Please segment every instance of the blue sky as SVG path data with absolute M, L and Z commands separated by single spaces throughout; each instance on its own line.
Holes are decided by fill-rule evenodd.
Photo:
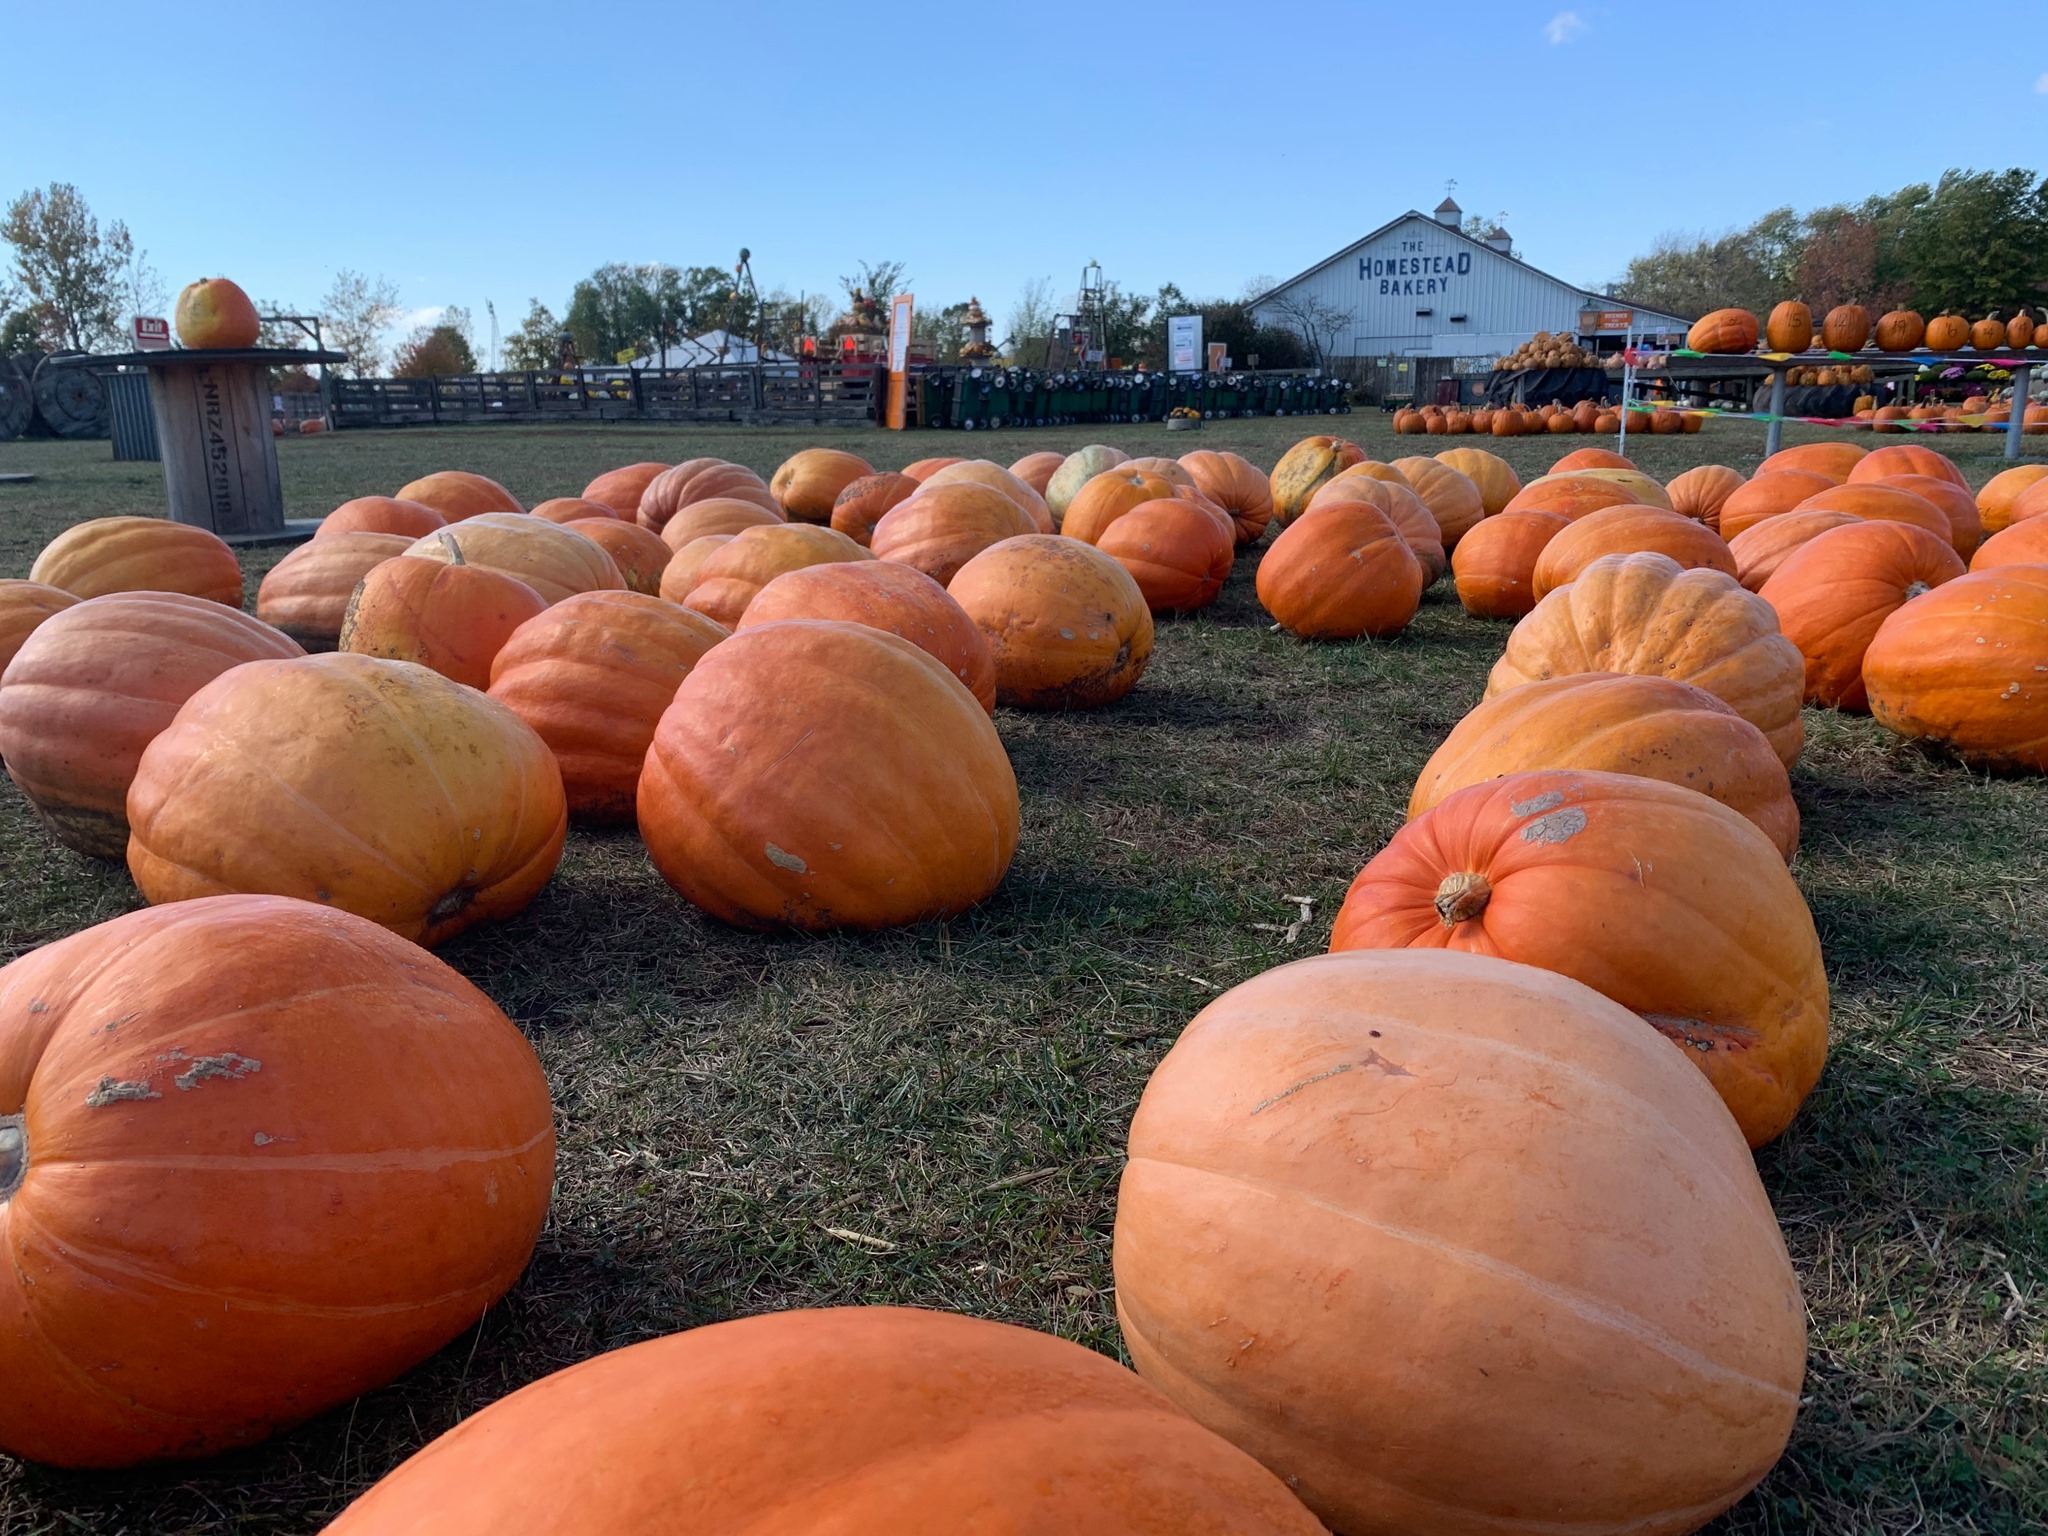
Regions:
M 1289 276 L 1409 207 L 1432 208 L 1451 179 L 1466 211 L 1505 216 L 1524 258 L 1575 282 L 1604 282 L 1662 231 L 1728 228 L 1780 202 L 1807 207 L 1936 177 L 1945 168 L 2048 164 L 2048 35 L 2001 10 L 1986 40 L 1917 47 L 1932 12 L 1907 4 L 1362 3 L 919 5 L 382 4 L 240 6 L 0 0 L 11 112 L 0 142 L 0 196 L 54 180 L 76 182 L 100 216 L 125 220 L 169 285 L 222 271 L 261 297 L 312 304 L 341 266 L 390 276 L 412 311 L 466 305 L 483 331 L 488 298 L 509 330 L 536 295 L 560 311 L 575 279 L 607 260 L 725 264 L 748 245 L 762 288 L 830 289 L 862 259 L 902 259 L 926 304 L 978 296 L 1001 321 L 1028 279 L 1049 277 L 1062 297 L 1091 258 L 1128 289 L 1237 294 L 1253 275 Z M 1874 95 L 1873 61 L 1901 61 Z

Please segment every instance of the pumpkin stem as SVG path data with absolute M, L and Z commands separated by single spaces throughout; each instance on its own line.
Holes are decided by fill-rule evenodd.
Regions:
M 461 566 L 466 564 L 458 542 L 454 539 L 451 533 L 445 530 L 438 530 L 437 535 L 447 552 L 450 565 Z
M 27 1148 L 23 1115 L 0 1117 L 0 1203 L 4 1203 L 12 1197 L 24 1177 L 27 1165 Z
M 1490 901 L 1492 887 L 1483 874 L 1468 871 L 1451 874 L 1439 885 L 1434 901 L 1435 908 L 1445 928 L 1454 928 L 1461 922 L 1473 920 L 1482 914 Z

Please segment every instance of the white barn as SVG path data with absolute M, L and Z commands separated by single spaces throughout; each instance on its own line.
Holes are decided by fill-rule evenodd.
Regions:
M 1508 235 L 1497 228 L 1478 239 L 1460 230 L 1462 210 L 1447 197 L 1431 217 L 1413 209 L 1251 301 L 1256 323 L 1303 331 L 1305 314 L 1347 315 L 1343 324 L 1321 333 L 1329 360 L 1490 359 L 1510 353 L 1539 331 L 1578 337 L 1589 347 L 1617 350 L 1629 332 L 1683 335 L 1691 322 L 1681 317 L 1644 310 L 1533 268 L 1514 254 Z

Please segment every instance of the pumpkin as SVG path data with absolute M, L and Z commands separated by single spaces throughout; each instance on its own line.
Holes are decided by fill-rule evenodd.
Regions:
M 1975 500 L 1969 491 L 1944 478 L 1909 473 L 1889 476 L 1874 483 L 1879 486 L 1904 491 L 1922 498 L 1941 510 L 1948 522 L 1947 537 L 1959 555 L 1967 562 L 1983 538 L 1983 528 Z
M 1844 442 L 1818 442 L 1793 446 L 1768 456 L 1759 466 L 1757 474 L 1794 471 L 1815 475 L 1837 484 L 1846 482 L 1852 470 L 1869 451 L 1856 444 Z
M 1612 411 L 1601 411 L 1596 416 L 1592 430 L 1603 435 L 1617 432 L 1621 425 L 1621 418 L 1619 413 Z
M 1792 299 L 1777 304 L 1769 314 L 1765 327 L 1767 350 L 1774 353 L 1797 353 L 1806 351 L 1813 341 L 1814 333 L 1812 312 L 1806 304 Z
M 2006 324 L 2006 345 L 2016 349 L 2025 349 L 2034 346 L 2041 329 L 2025 308 L 2020 308 Z
M 907 476 L 920 482 L 942 469 L 964 462 L 962 458 L 941 456 L 921 459 L 906 465 L 902 471 Z
M 785 520 L 783 511 L 765 482 L 752 469 L 713 458 L 698 458 L 675 465 L 650 481 L 643 493 L 634 516 L 642 526 L 664 534 L 668 524 L 684 507 L 713 499 L 745 501 L 773 514 L 777 521 Z
M 567 497 L 545 500 L 531 509 L 529 515 L 553 523 L 560 524 L 597 519 L 617 520 L 616 514 L 609 505 L 581 498 Z
M 524 721 L 554 753 L 570 815 L 601 822 L 631 822 L 635 817 L 638 779 L 657 724 L 687 674 L 728 631 L 702 615 L 657 598 L 633 592 L 600 591 L 571 596 L 521 625 L 492 659 L 489 695 Z
M 787 521 L 777 508 L 765 506 L 750 500 L 727 497 L 712 497 L 691 504 L 678 510 L 661 528 L 659 536 L 673 550 L 678 551 L 700 538 L 715 535 L 734 535 L 748 528 L 780 525 Z
M 484 513 L 416 541 L 406 552 L 410 557 L 456 563 L 492 570 L 522 582 L 550 604 L 576 593 L 595 590 L 624 590 L 625 582 L 614 562 L 602 547 L 580 533 L 525 514 Z
M 1519 476 L 1505 460 L 1485 449 L 1465 447 L 1445 449 L 1435 455 L 1438 461 L 1448 465 L 1471 479 L 1480 492 L 1485 516 L 1490 517 L 1502 512 L 1522 487 Z
M 1154 644 L 1154 625 L 1142 592 L 1122 565 L 1098 549 L 1063 535 L 1024 535 L 993 545 L 963 566 L 947 590 L 982 630 L 995 661 L 998 702 L 1016 707 L 1058 709 L 1101 707 L 1124 697 L 1144 673 Z
M 876 558 L 844 535 L 831 529 L 808 524 L 788 523 L 744 529 L 727 545 L 714 551 L 696 572 L 696 582 L 683 599 L 685 605 L 731 629 L 754 596 L 777 575 L 809 565 L 839 561 L 863 561 Z
M 656 728 L 637 792 L 640 830 L 658 872 L 690 902 L 723 921 L 751 928 L 874 929 L 948 917 L 984 900 L 1001 883 L 1018 843 L 1019 805 L 1015 777 L 989 715 L 945 665 L 911 642 L 861 623 L 783 620 L 746 629 L 710 652 L 686 677 Z
M 1116 519 L 1145 501 L 1174 498 L 1180 488 L 1164 476 L 1123 465 L 1104 472 L 1088 482 L 1070 501 L 1060 526 L 1063 534 L 1093 545 Z
M 1952 352 L 1970 345 L 1970 323 L 1961 316 L 1943 314 L 1937 316 L 1926 324 L 1923 338 L 1926 348 L 1938 352 Z
M 192 349 L 242 350 L 256 348 L 260 333 L 260 320 L 255 307 L 244 289 L 225 277 L 200 279 L 181 288 L 174 306 L 173 323 L 182 346 Z
M 312 536 L 315 541 L 351 533 L 402 535 L 410 541 L 431 533 L 446 525 L 447 519 L 437 510 L 420 503 L 403 501 L 393 497 L 367 496 L 344 502 L 322 520 Z
M 649 484 L 673 466 L 653 461 L 642 461 L 602 473 L 593 479 L 580 493 L 581 498 L 607 506 L 619 519 L 635 520 L 641 499 Z
M 1897 423 L 1909 418 L 1911 412 L 1905 407 L 1887 406 L 1878 408 L 1873 414 L 1873 430 L 1880 433 L 1891 433 L 1895 434 L 1905 431 Z
M 1860 458 L 1847 475 L 1847 483 L 1856 484 L 1880 481 L 1896 475 L 1911 474 L 1946 480 L 1957 487 L 1967 490 L 1968 482 L 1951 459 L 1936 450 L 1915 444 L 1881 446 Z
M 1113 1232 L 1115 1297 L 1125 1343 L 1138 1371 L 1276 1472 L 1333 1531 L 1410 1536 L 1494 1536 L 1513 1529 L 1676 1536 L 1738 1502 L 1782 1454 L 1797 1412 L 1806 1347 L 1803 1301 L 1767 1196 L 1737 1129 L 1698 1072 L 1626 1010 L 1570 979 L 1477 953 L 1366 950 L 1315 957 L 1268 971 L 1215 999 L 1181 1033 L 1147 1084 L 1130 1128 Z
M 864 547 L 870 546 L 874 527 L 881 517 L 914 494 L 920 487 L 920 482 L 906 475 L 893 472 L 882 472 L 857 479 L 843 488 L 833 507 L 829 525 Z
M 1657 551 L 1688 568 L 1711 568 L 1735 576 L 1737 565 L 1725 542 L 1716 532 L 1677 514 L 1643 506 L 1616 506 L 1588 514 L 1548 541 L 1532 572 L 1536 599 L 1576 579 L 1592 561 L 1610 555 Z
M 1885 352 L 1905 352 L 1920 347 L 1928 329 L 1919 313 L 1908 310 L 1895 310 L 1882 315 L 1876 324 L 1875 335 L 1877 346 Z
M 1737 578 L 1748 591 L 1757 592 L 1791 552 L 1823 532 L 1861 520 L 1853 513 L 1835 510 L 1799 510 L 1759 521 L 1730 541 L 1729 549 L 1735 559 Z
M 1616 482 L 1577 474 L 1544 477 L 1527 485 L 1509 501 L 1506 511 L 1550 511 L 1572 520 L 1611 506 L 1641 504 L 1632 490 Z
M 1968 345 L 1976 350 L 1985 351 L 1997 350 L 2006 344 L 2006 325 L 1995 317 L 1988 316 L 1971 324 L 1968 329 Z
M 121 592 L 164 591 L 184 594 L 240 609 L 243 601 L 243 576 L 233 550 L 215 534 L 195 526 L 155 517 L 121 516 L 86 520 L 65 530 L 44 547 L 31 566 L 28 579 L 84 599 Z
M 264 576 L 258 592 L 256 617 L 289 637 L 306 651 L 329 651 L 337 649 L 349 602 L 358 585 L 378 564 L 405 554 L 412 541 L 400 535 L 362 532 L 315 538 L 293 550 Z
M 1870 320 L 1867 312 L 1862 306 L 1850 304 L 1836 306 L 1827 312 L 1822 325 L 1822 344 L 1832 352 L 1851 353 L 1861 350 L 1870 338 Z
M 715 552 L 734 541 L 734 534 L 714 534 L 697 538 L 676 549 L 662 576 L 658 596 L 681 606 L 696 585 L 703 566 Z
M 1484 505 L 1476 485 L 1463 473 L 1436 459 L 1424 456 L 1397 459 L 1392 464 L 1424 504 L 1437 526 L 1444 548 L 1448 551 L 1485 516 Z
M 99 858 L 120 858 L 127 846 L 126 797 L 143 751 L 192 695 L 224 672 L 249 661 L 301 656 L 301 647 L 272 627 L 221 605 L 182 594 L 144 591 L 88 599 L 49 614 L 27 637 L 0 680 L 0 760 L 51 836 L 68 847 Z
M 940 468 L 920 483 L 928 490 L 955 484 L 974 484 L 995 490 L 1012 500 L 1029 519 L 1038 533 L 1055 532 L 1055 522 L 1043 498 L 1033 489 L 1001 466 L 987 460 L 967 460 Z
M 1305 511 L 1311 498 L 1322 485 L 1342 471 L 1368 458 L 1360 446 L 1339 437 L 1319 435 L 1302 439 L 1287 450 L 1270 473 L 1269 480 L 1276 520 L 1283 528 Z
M 1713 1083 L 1753 1148 L 1781 1135 L 1820 1075 L 1827 1051 L 1828 986 L 1813 920 L 1776 844 L 1746 817 L 1693 789 L 1638 775 L 1577 770 L 1517 773 L 1459 790 L 1401 829 L 1352 883 L 1332 929 L 1332 950 L 1421 947 L 1463 949 L 1550 969 L 1592 987 L 1663 1032 Z
M 1282 627 L 1307 640 L 1348 640 L 1364 635 L 1377 639 L 1397 633 L 1414 619 L 1425 582 L 1423 566 L 1386 512 L 1368 501 L 1336 500 L 1310 510 L 1283 530 L 1261 561 L 1254 580 L 1259 601 Z
M 32 633 L 49 617 L 76 604 L 81 600 L 58 588 L 27 580 L 0 578 L 0 675 Z
M 1405 489 L 1411 488 L 1405 476 L 1390 464 L 1378 460 L 1364 459 L 1341 470 L 1329 478 L 1317 492 L 1310 495 L 1308 505 L 1314 505 L 1315 495 L 1328 486 L 1343 482 L 1362 479 L 1400 486 Z
M 1670 511 L 1669 498 L 1663 486 L 1651 476 L 1631 468 L 1594 467 L 1567 472 L 1574 477 L 1611 482 L 1631 492 L 1637 503 Z M 1531 483 L 1540 485 L 1553 477 L 1546 476 L 1541 480 Z M 1665 416 L 1679 413 L 1664 412 Z
M 1601 448 L 1587 447 L 1571 451 L 1552 464 L 1549 474 L 1560 474 L 1586 469 L 1618 469 L 1637 470 L 1636 464 L 1623 454 Z
M 1718 531 L 1723 538 L 1731 540 L 1766 519 L 1784 514 L 1803 505 L 1813 497 L 1836 487 L 1836 482 L 1817 472 L 1792 469 L 1764 470 L 1730 493 L 1721 506 Z
M 1708 464 L 1694 467 L 1675 477 L 1666 488 L 1672 511 L 1718 531 L 1721 512 L 1730 496 L 1746 482 L 1740 472 L 1722 465 Z
M 1974 768 L 2048 772 L 2048 568 L 2033 564 L 2009 564 L 1968 573 L 1910 601 L 1887 618 L 1865 653 L 1863 678 L 1871 714 L 1881 726 L 1908 738 L 1941 744 Z M 2004 533 L 1983 546 L 1989 551 Z
M 1311 498 L 1309 510 L 1342 503 L 1362 503 L 1375 506 L 1387 515 L 1422 566 L 1425 590 L 1447 572 L 1449 565 L 1439 529 L 1424 503 L 1404 482 L 1372 479 L 1339 480 L 1328 483 Z
M 1025 455 L 1009 466 L 1009 471 L 1043 498 L 1052 476 L 1065 461 L 1065 455 L 1054 451 L 1044 450 Z
M 230 895 L 130 913 L 34 951 L 0 973 L 0 1121 L 13 1129 L 13 1158 L 0 1157 L 6 1262 L 0 1265 L 0 1451 L 65 1467 L 118 1467 L 158 1458 L 209 1455 L 253 1443 L 393 1379 L 475 1326 L 526 1266 L 548 1207 L 555 1155 L 548 1087 L 530 1044 L 483 993 L 434 957 L 351 914 L 275 897 Z
M 1725 308 L 1710 312 L 1694 324 L 1688 332 L 1686 347 L 1695 352 L 1713 354 L 1747 353 L 1755 350 L 1759 334 L 1757 318 L 1752 312 L 1738 308 Z
M 1062 529 L 1068 505 L 1087 483 L 1098 475 L 1126 462 L 1130 456 L 1120 449 L 1103 444 L 1090 444 L 1069 454 L 1047 483 L 1044 497 L 1056 529 Z
M 1013 499 L 986 485 L 968 482 L 940 483 L 936 476 L 910 498 L 888 511 L 875 525 L 869 548 L 876 558 L 916 568 L 944 587 L 970 558 L 1003 539 L 1039 531 L 1030 516 Z
M 1988 535 L 2002 531 L 2012 523 L 2014 510 L 2020 498 L 2036 483 L 2048 479 L 2048 464 L 2016 465 L 1992 477 L 1975 495 L 1982 527 Z M 2048 500 L 2043 500 L 2042 505 L 2048 508 Z
M 1419 411 L 1407 408 L 1396 410 L 1393 417 L 1393 427 L 1395 432 L 1400 435 L 1422 434 L 1426 431 L 1425 419 Z
M 1682 413 L 1666 408 L 1660 407 L 1651 413 L 1650 419 L 1651 431 L 1657 435 L 1668 435 L 1682 432 L 1684 428 L 1684 417 Z
M 1486 519 L 1463 539 L 1449 557 L 1460 603 L 1470 613 L 1481 618 L 1520 618 L 1535 607 L 1534 568 L 1542 549 L 1571 522 L 1559 513 L 1517 510 Z
M 415 502 L 432 507 L 450 523 L 489 513 L 519 513 L 525 509 L 506 487 L 484 476 L 464 471 L 443 471 L 430 474 L 407 484 L 394 493 L 396 499 Z
M 1274 510 L 1270 484 L 1266 476 L 1241 455 L 1226 451 L 1198 450 L 1182 456 L 1180 461 L 1203 496 L 1233 520 L 1236 546 L 1241 549 L 1259 541 L 1272 519 Z
M 448 564 L 404 554 L 378 562 L 364 576 L 347 601 L 338 638 L 338 649 L 354 654 L 419 664 L 477 690 L 487 689 L 493 658 L 516 630 L 549 606 L 530 586 L 498 570 L 465 564 L 457 548 Z
M 610 556 L 627 590 L 648 595 L 658 595 L 662 578 L 675 553 L 663 539 L 635 522 L 609 516 L 569 522 L 562 526 L 589 539 Z
M 792 455 L 777 468 L 769 482 L 770 493 L 789 520 L 814 524 L 828 524 L 838 495 L 852 482 L 874 473 L 873 467 L 856 455 L 835 449 L 809 448 Z
M 1193 503 L 1173 498 L 1144 502 L 1108 526 L 1096 546 L 1124 566 L 1136 583 L 1153 612 L 1189 612 L 1212 604 L 1222 590 L 1234 562 L 1234 524 Z
M 1097 1536 L 1186 1536 L 1190 1533 L 1256 1532 L 1263 1536 L 1322 1536 L 1323 1528 L 1275 1476 L 1116 1362 L 1084 1347 L 1007 1324 L 910 1308 L 869 1306 L 773 1313 L 701 1327 L 612 1352 L 548 1377 L 482 1410 L 389 1474 L 329 1527 L 329 1536 L 391 1536 L 430 1529 L 440 1536 L 653 1536 L 659 1532 L 1069 1532 Z M 635 1468 L 633 1476 L 590 1479 L 590 1467 Z
M 1777 611 L 1782 631 L 1805 656 L 1806 700 L 1819 706 L 1858 711 L 1867 707 L 1862 673 L 1863 655 L 1884 620 L 1913 597 L 1964 574 L 1964 564 L 1947 541 L 1928 531 L 1898 522 L 1868 521 L 1823 532 L 1787 555 L 1758 594 Z
M 1125 467 L 1134 470 L 1158 475 L 1168 480 L 1181 492 L 1196 490 L 1194 477 L 1177 458 L 1165 456 L 1139 456 L 1127 460 Z
M 978 626 L 936 580 L 909 566 L 876 560 L 864 562 L 836 562 L 806 567 L 774 577 L 753 599 L 739 621 L 739 631 L 786 620 L 828 620 L 857 623 L 893 634 L 930 653 L 970 691 L 986 712 L 993 713 L 996 700 L 994 659 Z
M 2025 520 L 1987 538 L 1970 556 L 1969 567 L 1972 571 L 1985 570 L 2016 564 L 2048 564 L 2048 519 L 2036 517 Z M 4 631 L 4 590 L 0 590 L 0 631 Z M 0 641 L 0 656 L 4 656 L 4 641 Z M 4 589 L 9 583 L 0 582 L 0 589 Z
M 1489 430 L 1491 435 L 1497 438 L 1511 437 L 1523 434 L 1522 416 L 1513 408 L 1503 408 L 1493 412 Z
M 1950 541 L 1953 530 L 1948 514 L 1926 498 L 1896 487 L 1865 482 L 1831 487 L 1800 502 L 1800 510 L 1832 510 L 1849 512 L 1862 519 L 1905 523 L 1923 529 L 1945 542 Z
M 1665 555 L 1650 552 L 1606 557 L 1585 568 L 1576 581 L 1549 594 L 1515 628 L 1489 676 L 1486 697 L 1544 678 L 1598 670 L 1673 677 L 1706 689 L 1762 730 L 1789 769 L 1805 740 L 1800 713 L 1805 668 L 1800 652 L 1779 630 L 1774 608 L 1721 571 L 1683 568 Z
M 479 922 L 501 919 L 523 909 L 550 877 L 561 855 L 567 820 L 560 773 L 546 745 L 506 707 L 421 665 L 344 653 L 237 666 L 194 694 L 144 752 L 128 797 L 128 869 L 145 898 L 157 904 L 237 891 L 292 896 L 358 913 L 421 945 L 435 945 Z

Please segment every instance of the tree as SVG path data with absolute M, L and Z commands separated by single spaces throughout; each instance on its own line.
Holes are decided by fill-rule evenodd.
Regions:
M 1318 299 L 1304 289 L 1296 289 L 1270 298 L 1263 307 L 1278 317 L 1281 325 L 1293 331 L 1315 367 L 1327 366 L 1340 335 L 1353 323 L 1351 311 Z
M 0 237 L 13 249 L 14 283 L 25 292 L 46 346 L 82 350 L 117 345 L 124 332 L 122 305 L 135 297 L 148 295 L 154 276 L 140 261 L 125 225 L 117 221 L 103 230 L 75 185 L 53 182 L 46 188 L 24 192 L 8 206 Z
M 1012 365 L 1043 369 L 1048 359 L 1054 311 L 1051 296 L 1051 278 L 1042 277 L 1030 280 L 1024 285 L 1008 316 L 1006 337 L 1002 345 L 1003 354 Z
M 0 317 L 0 356 L 9 356 L 38 348 L 43 329 L 43 320 L 35 310 L 27 308 L 10 310 Z
M 1878 230 L 1875 221 L 1848 208 L 1821 209 L 1807 217 L 1807 233 L 1794 273 L 1794 289 L 1818 317 L 1843 304 L 1861 304 L 1874 316 L 1898 305 L 1905 297 L 1902 288 L 1883 289 L 1877 280 Z
M 1720 307 L 1742 307 L 1762 315 L 1791 291 L 1803 238 L 1800 221 L 1790 208 L 1778 208 L 1745 228 L 1729 230 L 1717 236 L 1670 233 L 1660 236 L 1647 255 L 1632 260 L 1623 276 L 1611 285 L 1613 293 L 1630 304 L 1693 319 Z
M 445 321 L 432 326 L 421 326 L 399 347 L 394 366 L 394 377 L 413 378 L 476 373 L 478 369 L 473 349 L 462 325 Z
M 557 366 L 560 324 L 550 310 L 536 298 L 530 298 L 528 315 L 503 342 L 504 366 L 511 371 L 550 370 Z
M 358 378 L 379 376 L 385 364 L 384 333 L 402 314 L 395 285 L 381 275 L 373 279 L 346 268 L 339 270 L 321 306 L 323 332 L 332 348 L 349 354 L 348 372 Z
M 564 325 L 574 338 L 579 358 L 587 365 L 612 365 L 623 354 L 636 353 L 652 344 L 660 323 L 658 304 L 640 270 L 621 262 L 602 266 L 575 286 Z
M 2007 312 L 2017 303 L 2037 302 L 2048 289 L 2048 179 L 2039 179 L 2030 171 L 2014 168 L 2000 173 L 1947 170 L 1926 200 L 1915 205 L 1903 220 L 1898 246 L 1913 304 L 1925 313 L 1949 312 L 1975 317 L 1997 310 Z
M 856 292 L 885 306 L 894 295 L 908 286 L 906 263 L 886 260 L 879 262 L 861 262 L 852 276 L 841 276 L 840 281 L 850 300 Z

